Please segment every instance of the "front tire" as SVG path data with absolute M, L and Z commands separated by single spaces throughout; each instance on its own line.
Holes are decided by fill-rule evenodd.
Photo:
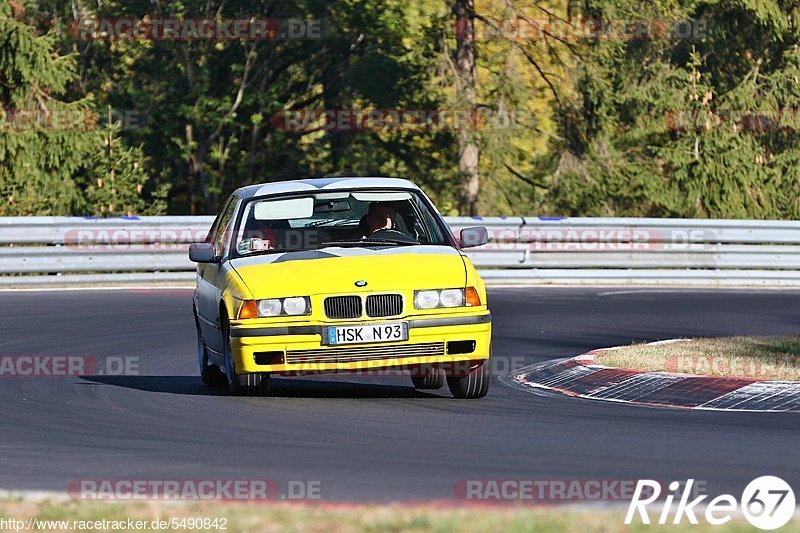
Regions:
M 201 378 L 204 384 L 210 387 L 221 387 L 227 384 L 225 375 L 217 365 L 209 365 L 207 350 L 198 325 L 197 328 L 197 346 L 198 360 Z
M 477 368 L 472 369 L 466 376 L 448 376 L 447 381 L 448 387 L 451 393 L 455 398 L 464 399 L 476 399 L 484 397 L 488 392 L 491 380 L 491 364 L 489 359 L 480 364 Z
M 443 387 L 446 377 L 444 370 L 433 366 L 419 366 L 415 371 L 417 375 L 412 374 L 411 378 L 413 384 L 416 389 L 423 390 L 439 389 Z
M 228 318 L 222 317 L 221 322 L 224 328 L 223 332 L 223 336 L 225 347 L 225 371 L 227 384 L 231 395 L 240 396 L 265 396 L 269 394 L 270 384 L 270 378 L 268 373 L 257 373 L 237 374 L 232 352 L 229 330 Z

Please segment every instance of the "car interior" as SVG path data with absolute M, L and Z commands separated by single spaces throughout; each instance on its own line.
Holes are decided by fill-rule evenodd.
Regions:
M 351 198 L 350 202 L 338 200 L 319 200 L 315 201 L 313 217 L 309 219 L 297 220 L 291 219 L 261 220 L 256 217 L 256 209 L 249 209 L 238 249 L 242 253 L 274 249 L 287 249 L 298 250 L 312 248 L 324 242 L 358 241 L 367 238 L 369 233 L 367 219 L 370 205 L 377 202 L 360 202 L 354 203 Z M 378 203 L 390 205 L 395 211 L 393 229 L 399 232 L 412 243 L 426 243 L 430 241 L 412 203 L 407 200 Z

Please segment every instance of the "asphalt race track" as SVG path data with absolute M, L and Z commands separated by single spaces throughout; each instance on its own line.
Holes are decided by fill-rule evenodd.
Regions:
M 0 295 L 0 355 L 87 356 L 98 359 L 127 357 L 138 365 L 138 376 L 0 377 L 0 489 L 65 491 L 71 479 L 255 479 L 320 481 L 323 499 L 341 501 L 427 500 L 453 498 L 453 485 L 461 480 L 511 479 L 678 480 L 705 480 L 710 491 L 738 494 L 753 477 L 775 474 L 800 487 L 800 417 L 796 414 L 716 413 L 618 405 L 563 397 L 543 397 L 500 384 L 498 374 L 548 359 L 572 356 L 594 348 L 685 336 L 749 334 L 766 335 L 800 333 L 800 292 L 589 288 L 491 289 L 496 375 L 487 399 L 474 401 L 453 400 L 445 389 L 431 393 L 415 392 L 406 376 L 371 378 L 349 376 L 275 379 L 272 398 L 236 398 L 202 386 L 198 378 L 190 290 L 5 292 Z

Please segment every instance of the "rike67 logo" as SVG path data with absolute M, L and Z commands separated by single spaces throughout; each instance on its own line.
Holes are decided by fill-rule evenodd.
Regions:
M 787 524 L 793 517 L 795 510 L 795 496 L 793 490 L 783 479 L 773 476 L 762 476 L 751 481 L 744 490 L 739 501 L 731 494 L 722 494 L 706 502 L 707 495 L 701 495 L 691 500 L 694 480 L 690 479 L 683 483 L 675 481 L 669 484 L 669 492 L 663 496 L 661 484 L 653 480 L 639 480 L 626 515 L 625 524 L 630 525 L 637 514 L 643 524 L 651 524 L 650 511 L 656 511 L 656 522 L 663 525 L 669 523 L 672 514 L 671 524 L 680 524 L 684 518 L 691 524 L 699 524 L 697 515 L 701 514 L 707 523 L 714 525 L 721 525 L 730 521 L 733 515 L 740 511 L 751 525 L 763 530 L 774 530 Z

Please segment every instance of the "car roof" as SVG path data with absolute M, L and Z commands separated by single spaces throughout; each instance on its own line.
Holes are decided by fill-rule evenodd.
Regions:
M 283 193 L 310 191 L 316 192 L 321 190 L 332 191 L 346 189 L 391 188 L 420 190 L 418 186 L 408 180 L 397 178 L 375 177 L 326 177 L 322 178 L 315 178 L 273 182 L 246 186 L 237 190 L 237 195 L 242 198 L 266 196 Z

